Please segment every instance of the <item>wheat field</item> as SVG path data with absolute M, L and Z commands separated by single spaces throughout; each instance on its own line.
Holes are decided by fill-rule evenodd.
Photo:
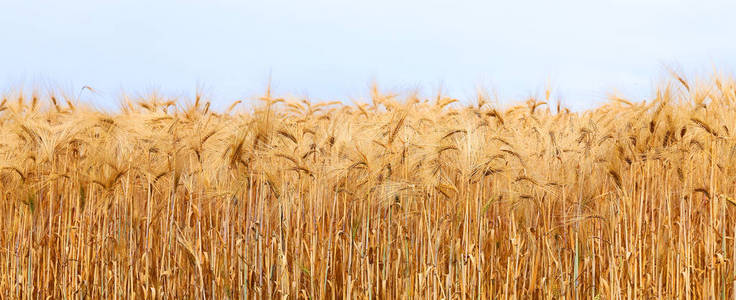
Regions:
M 107 113 L 63 95 L 10 93 L 3 96 L 0 112 L 0 296 L 5 299 L 524 299 L 736 298 L 736 136 L 736 79 L 717 74 L 694 82 L 677 75 L 660 85 L 650 101 L 616 98 L 585 111 L 571 111 L 550 98 L 550 93 L 508 107 L 480 92 L 474 103 L 460 103 L 447 96 L 393 95 L 374 89 L 365 104 L 314 103 L 298 98 L 278 98 L 269 91 L 260 98 L 236 103 L 222 111 L 211 111 L 209 100 L 199 95 L 190 100 L 160 97 L 124 98 L 120 110 Z

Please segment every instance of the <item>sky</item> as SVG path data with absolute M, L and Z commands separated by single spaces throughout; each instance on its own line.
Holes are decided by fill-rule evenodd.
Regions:
M 672 67 L 687 74 L 709 74 L 715 69 L 729 73 L 736 67 L 736 1 L 461 1 L 417 0 L 293 1 L 84 1 L 0 0 L 0 90 L 36 86 L 77 90 L 86 85 L 96 90 L 82 98 L 105 107 L 117 102 L 122 92 L 139 95 L 156 91 L 172 96 L 192 96 L 198 88 L 214 99 L 214 105 L 226 106 L 238 99 L 251 99 L 263 93 L 270 79 L 275 94 L 303 96 L 315 100 L 359 101 L 367 98 L 373 81 L 386 91 L 418 90 L 429 96 L 440 90 L 468 102 L 479 87 L 489 90 L 503 102 L 514 102 L 543 93 L 545 86 L 552 86 L 553 94 L 573 109 L 597 105 L 613 92 L 635 99 L 647 97 Z

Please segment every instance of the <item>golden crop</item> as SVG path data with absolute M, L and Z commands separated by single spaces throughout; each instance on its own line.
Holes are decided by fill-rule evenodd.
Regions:
M 699 298 L 732 297 L 736 292 L 736 161 L 736 80 L 719 75 L 700 83 L 678 78 L 658 89 L 653 101 L 640 102 L 617 98 L 594 109 L 574 113 L 545 98 L 506 108 L 489 105 L 489 98 L 479 93 L 477 104 L 462 105 L 442 95 L 429 99 L 386 95 L 374 90 L 369 104 L 314 103 L 304 100 L 277 99 L 268 93 L 249 112 L 236 112 L 235 103 L 223 113 L 211 111 L 207 101 L 198 97 L 189 105 L 154 97 L 126 101 L 119 112 L 107 113 L 81 105 L 72 99 L 7 94 L 0 105 L 0 294 L 1 298 L 65 299 L 102 298 L 230 299 L 499 298 Z

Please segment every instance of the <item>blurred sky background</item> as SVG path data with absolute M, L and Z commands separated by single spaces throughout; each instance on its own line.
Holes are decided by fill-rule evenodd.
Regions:
M 689 75 L 709 75 L 715 68 L 730 74 L 736 65 L 736 1 L 442 1 L 428 0 L 396 1 L 90 1 L 18 1 L 0 0 L 0 88 L 6 91 L 21 86 L 59 87 L 75 92 L 87 84 L 97 91 L 83 97 L 102 106 L 115 106 L 122 90 L 134 94 L 157 90 L 172 96 L 191 96 L 199 86 L 222 107 L 235 100 L 262 95 L 271 73 L 275 93 L 307 96 L 314 100 L 366 99 L 371 81 L 388 90 L 420 90 L 429 95 L 441 88 L 453 96 L 470 101 L 478 85 L 493 90 L 504 103 L 519 101 L 530 95 L 541 95 L 548 82 L 568 106 L 575 108 L 591 107 L 614 91 L 636 99 L 649 96 L 655 84 L 667 76 L 666 67 L 672 67 Z

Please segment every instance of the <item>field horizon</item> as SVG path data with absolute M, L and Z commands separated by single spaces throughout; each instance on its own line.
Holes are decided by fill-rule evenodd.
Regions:
M 490 95 L 479 92 L 473 103 L 461 103 L 448 95 L 392 94 L 373 88 L 367 103 L 314 102 L 298 97 L 277 97 L 268 90 L 244 111 L 240 100 L 220 111 L 211 110 L 211 101 L 198 94 L 191 100 L 156 95 L 122 99 L 119 111 L 107 112 L 80 101 L 78 96 L 17 92 L 0 95 L 0 292 L 1 298 L 120 299 L 134 298 L 155 299 L 415 299 L 523 299 L 736 298 L 736 78 L 718 74 L 696 81 L 675 74 L 656 89 L 648 101 L 615 97 L 593 108 L 570 111 L 547 91 L 541 96 L 501 107 Z

